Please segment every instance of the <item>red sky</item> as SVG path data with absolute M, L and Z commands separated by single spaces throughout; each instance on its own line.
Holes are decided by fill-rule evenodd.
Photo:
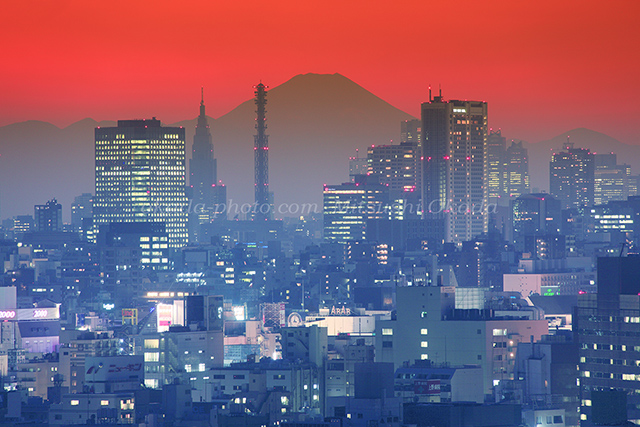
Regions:
M 420 102 L 426 99 L 428 85 L 443 85 L 445 98 L 488 100 L 490 127 L 501 127 L 507 137 L 541 140 L 579 126 L 604 132 L 627 143 L 640 143 L 639 117 L 640 109 L 640 33 L 637 22 L 640 6 L 637 0 L 611 2 L 582 0 L 508 1 L 396 1 L 384 0 L 266 1 L 64 0 L 54 1 L 26 0 L 4 3 L 0 31 L 0 125 L 31 119 L 48 121 L 63 127 L 87 116 L 99 120 L 156 116 L 168 123 L 196 116 L 200 87 L 204 86 L 209 114 L 216 118 L 252 96 L 252 86 L 260 80 L 273 87 L 300 73 L 341 73 L 399 108 L 417 116 Z

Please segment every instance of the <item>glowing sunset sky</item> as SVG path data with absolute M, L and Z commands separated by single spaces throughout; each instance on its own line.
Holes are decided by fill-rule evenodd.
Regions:
M 576 127 L 589 127 L 629 143 L 640 143 L 640 70 L 639 1 L 628 1 L 424 1 L 332 0 L 319 2 L 303 1 L 129 1 L 36 1 L 28 1 L 4 3 L 0 38 L 3 42 L 0 71 L 0 125 L 32 119 L 49 121 L 61 127 L 86 117 L 103 120 L 157 116 L 166 123 L 196 117 L 200 86 L 204 86 L 209 114 L 216 118 L 252 96 L 252 85 L 261 80 L 273 88 L 299 73 L 341 73 L 407 113 L 419 115 L 419 103 L 427 99 L 427 86 L 442 84 L 445 98 L 488 100 L 490 126 L 502 128 L 506 136 L 538 141 Z

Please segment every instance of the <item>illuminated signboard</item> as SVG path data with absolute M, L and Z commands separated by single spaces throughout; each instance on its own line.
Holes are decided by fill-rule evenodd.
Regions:
M 234 315 L 235 320 L 239 321 L 243 321 L 246 320 L 245 311 L 245 307 L 243 306 L 233 306 L 232 308 Z
M 169 304 L 164 304 L 160 303 L 156 305 L 157 319 L 157 332 L 164 332 L 168 331 L 173 319 L 173 306 Z
M 122 309 L 122 318 L 123 324 L 126 324 L 137 325 L 138 321 L 138 310 L 135 308 L 124 308 L 126 309 Z
M 4 310 L 0 311 L 0 319 L 14 319 L 16 316 L 16 310 Z
M 430 395 L 435 394 L 440 394 L 441 388 L 440 380 L 416 380 L 414 383 L 414 394 Z
M 55 320 L 59 319 L 59 309 L 56 307 L 50 307 L 48 308 L 18 309 L 10 310 L 0 310 L 0 321 L 16 321 L 39 320 Z

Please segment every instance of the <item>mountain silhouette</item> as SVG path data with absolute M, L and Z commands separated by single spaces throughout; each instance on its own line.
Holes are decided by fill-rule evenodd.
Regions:
M 275 204 L 310 203 L 322 204 L 322 183 L 335 184 L 348 180 L 348 159 L 359 147 L 364 157 L 366 147 L 399 140 L 400 122 L 411 117 L 340 74 L 305 74 L 297 76 L 268 91 L 267 122 L 269 138 L 270 186 L 275 195 Z M 94 129 L 98 126 L 116 126 L 114 121 L 97 121 L 87 118 L 61 129 L 49 123 L 38 121 L 28 121 L 0 127 L 0 219 L 22 214 L 33 214 L 33 207 L 55 197 L 62 204 L 65 221 L 70 219 L 70 205 L 76 195 L 94 191 Z M 250 91 L 246 101 L 218 119 L 209 118 L 214 144 L 214 153 L 218 161 L 218 178 L 227 185 L 228 196 L 235 203 L 252 203 L 254 199 L 253 136 L 255 132 L 255 105 Z M 579 127 L 546 141 L 524 144 L 529 151 L 531 186 L 545 191 L 549 189 L 549 163 L 552 153 L 562 147 L 568 136 L 575 145 L 599 153 L 616 152 L 619 163 L 629 163 L 636 175 L 640 170 L 640 146 L 628 145 L 602 133 Z M 186 127 L 187 159 L 190 155 L 196 118 L 171 124 Z M 194 103 L 194 117 L 198 111 L 198 104 Z
M 353 155 L 356 149 L 400 139 L 400 121 L 413 118 L 340 74 L 305 74 L 297 76 L 268 91 L 267 122 L 269 138 L 270 186 L 275 195 L 275 203 L 316 203 L 321 207 L 323 183 L 340 184 L 348 179 L 348 156 Z M 84 119 L 63 129 L 47 123 L 30 121 L 0 127 L 0 217 L 5 218 L 21 214 L 33 214 L 33 204 L 41 204 L 54 197 L 63 204 L 64 216 L 68 221 L 71 201 L 82 192 L 94 192 L 94 127 L 99 126 L 114 126 L 116 122 L 97 122 L 91 119 Z M 252 93 L 248 93 L 249 99 L 218 119 L 209 119 L 213 136 L 215 156 L 218 160 L 218 178 L 227 185 L 229 198 L 236 203 L 252 203 L 254 198 L 253 136 L 255 132 L 255 106 Z M 189 158 L 196 118 L 173 124 L 185 126 L 187 137 L 187 156 Z M 197 102 L 194 106 L 194 117 L 198 110 Z

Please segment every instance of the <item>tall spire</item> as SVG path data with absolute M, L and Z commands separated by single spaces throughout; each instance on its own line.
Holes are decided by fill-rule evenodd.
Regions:
M 272 218 L 270 208 L 268 154 L 268 136 L 265 131 L 267 127 L 266 122 L 267 87 L 261 82 L 255 88 L 255 103 L 257 108 L 256 113 L 256 134 L 254 138 L 255 181 L 255 198 L 256 206 L 255 219 L 264 221 Z
M 204 120 L 204 126 L 207 126 L 206 121 L 205 109 L 204 98 L 204 90 L 202 86 L 201 88 L 201 97 L 200 110 L 200 114 L 198 120 L 198 127 L 201 126 L 201 121 Z

